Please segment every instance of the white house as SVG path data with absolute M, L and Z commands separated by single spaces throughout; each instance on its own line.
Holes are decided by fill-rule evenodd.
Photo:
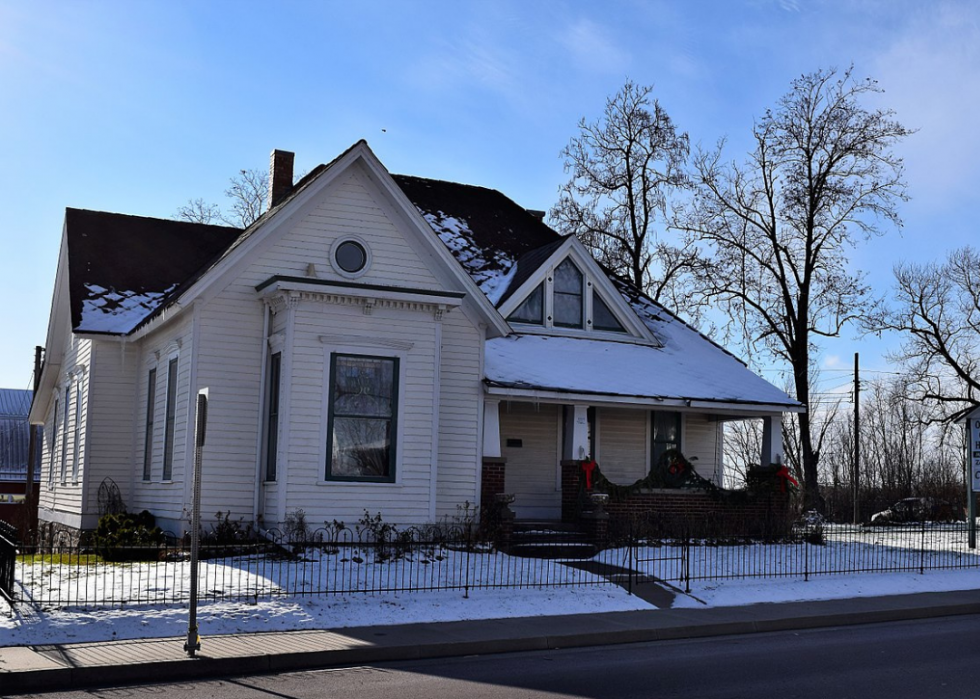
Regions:
M 764 463 L 780 460 L 780 414 L 802 406 L 746 368 L 739 360 L 622 281 L 607 274 L 574 237 L 562 237 L 544 224 L 540 212 L 527 211 L 492 189 L 390 174 L 363 140 L 293 185 L 291 153 L 273 152 L 269 210 L 247 230 L 69 209 L 66 215 L 39 390 L 29 419 L 44 428 L 39 519 L 51 529 L 88 530 L 97 523 L 99 484 L 111 477 L 129 509 L 153 511 L 162 527 L 178 533 L 189 525 L 195 395 L 206 386 L 210 400 L 203 474 L 203 513 L 227 512 L 272 527 L 300 508 L 310 522 L 359 519 L 366 509 L 396 523 L 425 523 L 453 514 L 463 502 L 479 503 L 487 488 L 513 493 L 518 518 L 555 519 L 561 517 L 561 464 L 593 454 L 609 478 L 628 484 L 646 475 L 662 451 L 675 446 L 694 458 L 701 475 L 721 483 L 724 465 L 723 423 L 730 419 L 765 419 Z

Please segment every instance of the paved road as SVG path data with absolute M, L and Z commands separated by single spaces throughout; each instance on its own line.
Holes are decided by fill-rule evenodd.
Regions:
M 52 699 L 204 699 L 331 699 L 336 698 L 471 699 L 579 697 L 592 699 L 777 697 L 781 699 L 869 699 L 974 698 L 980 696 L 980 619 L 979 615 L 865 626 L 517 654 L 386 664 L 376 666 L 303 672 L 227 680 L 97 690 L 43 695 Z

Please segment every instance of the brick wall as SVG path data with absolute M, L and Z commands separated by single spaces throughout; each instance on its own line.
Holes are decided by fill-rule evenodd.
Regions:
M 497 494 L 504 493 L 505 481 L 505 469 L 506 459 L 502 458 L 492 458 L 488 457 L 483 459 L 482 475 L 481 506 L 485 511 L 489 511 L 495 502 L 495 497 Z
M 790 495 L 776 491 L 758 492 L 725 491 L 719 495 L 700 490 L 651 489 L 628 495 L 620 500 L 611 498 L 605 508 L 610 516 L 610 532 L 633 524 L 648 528 L 650 534 L 672 536 L 684 535 L 697 536 L 778 536 L 787 532 L 791 521 Z M 562 512 L 564 521 L 577 521 L 580 511 L 580 465 L 577 460 L 562 463 Z

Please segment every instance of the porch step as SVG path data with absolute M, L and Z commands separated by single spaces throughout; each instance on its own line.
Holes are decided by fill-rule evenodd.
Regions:
M 555 522 L 543 522 L 521 521 L 515 523 L 510 545 L 507 550 L 510 555 L 522 557 L 553 559 L 590 559 L 598 552 L 598 547 L 574 525 Z

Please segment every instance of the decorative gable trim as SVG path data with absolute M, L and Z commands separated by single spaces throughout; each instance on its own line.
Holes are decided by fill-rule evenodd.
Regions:
M 520 324 L 521 332 L 551 334 L 556 333 L 624 341 L 637 341 L 658 346 L 662 345 L 625 301 L 601 267 L 574 236 L 570 236 L 501 304 L 499 311 L 504 318 L 508 318 L 539 285 L 545 284 L 560 264 L 566 259 L 570 259 L 585 276 L 583 288 L 583 304 L 591 305 L 591 299 L 587 297 L 590 290 L 594 290 L 625 329 L 626 334 L 590 329 L 556 328 L 548 321 L 542 326 Z M 545 304 L 550 304 L 546 293 Z

